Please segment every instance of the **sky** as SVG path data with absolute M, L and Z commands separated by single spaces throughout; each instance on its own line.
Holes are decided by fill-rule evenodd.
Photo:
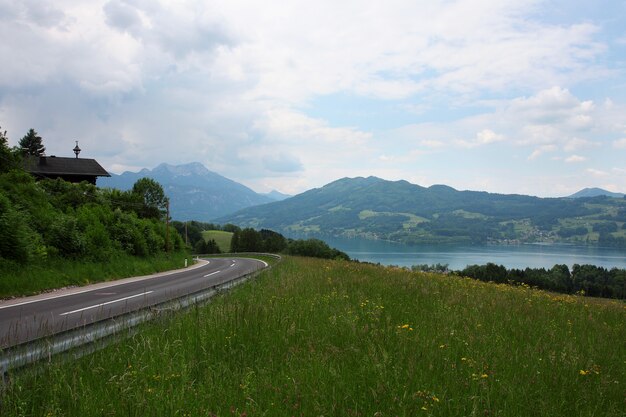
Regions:
M 626 1 L 597 0 L 383 0 L 252 1 L 154 0 L 0 0 L 0 126 L 13 146 L 33 127 L 42 137 L 48 155 L 71 156 L 77 139 L 82 150 L 81 157 L 94 158 L 109 172 L 119 173 L 170 164 L 201 163 L 211 170 L 261 192 L 277 190 L 293 195 L 344 177 L 373 176 L 423 185 L 445 184 L 458 189 L 555 197 L 569 195 L 585 187 L 601 187 L 614 192 L 626 192 Z

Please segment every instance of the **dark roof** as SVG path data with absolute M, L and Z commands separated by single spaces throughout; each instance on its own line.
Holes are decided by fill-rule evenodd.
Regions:
M 60 157 L 49 156 L 51 157 L 29 157 L 24 159 L 25 169 L 29 172 L 36 175 L 49 176 L 99 176 L 110 177 L 109 173 L 93 159 L 78 158 Z

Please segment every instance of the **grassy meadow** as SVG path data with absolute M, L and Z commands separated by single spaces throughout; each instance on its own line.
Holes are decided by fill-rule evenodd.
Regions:
M 52 360 L 49 364 L 13 372 L 0 396 L 0 416 L 483 416 L 624 416 L 626 385 L 626 306 L 621 302 L 551 294 L 526 288 L 483 283 L 472 280 L 348 262 L 288 257 L 268 271 L 206 304 L 150 323 L 132 337 L 75 361 Z
M 229 253 L 231 249 L 231 241 L 233 233 L 224 231 L 214 230 L 207 230 L 202 232 L 202 235 L 206 242 L 207 241 L 213 239 L 217 244 L 220 249 L 223 253 Z

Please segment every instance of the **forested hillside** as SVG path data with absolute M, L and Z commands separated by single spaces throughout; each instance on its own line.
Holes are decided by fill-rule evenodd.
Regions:
M 26 172 L 15 170 L 0 175 L 0 261 L 21 264 L 53 257 L 57 257 L 103 261 L 122 253 L 137 256 L 153 255 L 166 249 L 166 229 L 159 210 L 149 205 L 140 192 L 100 189 L 88 183 L 74 184 L 59 180 L 44 180 L 37 182 Z M 169 249 L 179 250 L 182 246 L 182 241 L 176 231 L 171 231 Z
M 437 185 L 426 188 L 403 181 L 388 181 L 374 177 L 362 178 L 344 178 L 317 189 L 310 190 L 287 200 L 247 209 L 218 220 L 246 227 L 268 228 L 287 234 L 308 234 L 324 236 L 362 237 L 395 241 L 404 243 L 515 242 L 550 242 L 561 241 L 599 244 L 609 246 L 626 246 L 626 199 L 603 197 L 570 199 L 566 198 L 543 198 L 521 195 L 509 195 L 470 191 L 459 191 L 447 186 Z

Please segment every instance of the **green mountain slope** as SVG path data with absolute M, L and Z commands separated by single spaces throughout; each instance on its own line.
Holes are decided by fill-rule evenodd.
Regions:
M 585 188 L 569 196 L 569 198 L 593 197 L 602 196 L 606 196 L 618 198 L 623 198 L 625 195 L 621 193 L 610 192 L 606 190 L 599 188 Z
M 287 234 L 304 233 L 325 236 L 361 237 L 390 240 L 407 243 L 436 243 L 506 241 L 570 241 L 599 242 L 602 234 L 603 240 L 620 239 L 626 237 L 622 228 L 626 219 L 626 200 L 606 197 L 572 199 L 564 198 L 542 198 L 520 195 L 508 195 L 469 191 L 458 191 L 445 185 L 437 185 L 426 188 L 403 181 L 388 181 L 374 177 L 342 178 L 321 188 L 311 190 L 283 201 L 248 208 L 217 220 L 247 227 L 268 228 Z

